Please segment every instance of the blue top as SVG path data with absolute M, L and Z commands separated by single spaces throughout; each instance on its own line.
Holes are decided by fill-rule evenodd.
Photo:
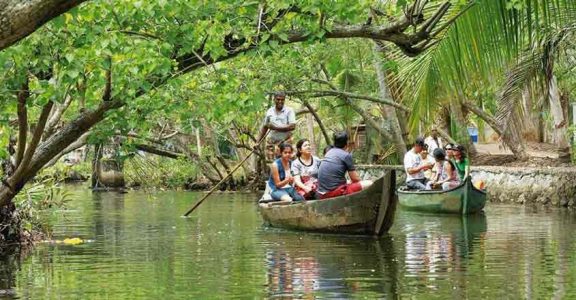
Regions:
M 284 180 L 286 177 L 286 172 L 284 168 L 280 157 L 273 162 L 277 165 L 279 176 L 280 181 Z M 280 187 L 276 187 L 272 174 L 270 174 L 269 178 L 268 183 L 272 190 L 273 191 L 274 191 L 281 188 Z M 291 160 L 289 164 L 291 167 Z

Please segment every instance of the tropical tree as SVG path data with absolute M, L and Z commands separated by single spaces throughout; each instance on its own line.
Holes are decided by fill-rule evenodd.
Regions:
M 449 10 L 450 2 L 432 6 L 433 10 L 427 10 L 426 1 L 418 1 L 405 7 L 405 12 L 399 17 L 391 17 L 382 25 L 373 25 L 366 13 L 370 7 L 368 2 L 345 3 L 304 2 L 296 4 L 289 1 L 262 4 L 248 1 L 207 2 L 203 1 L 147 1 L 130 0 L 121 2 L 104 1 L 92 3 L 66 13 L 15 46 L 1 53 L 0 64 L 5 68 L 3 84 L 4 105 L 18 108 L 18 137 L 14 172 L 6 175 L 0 190 L 0 206 L 7 207 L 13 198 L 46 164 L 106 118 L 124 128 L 130 128 L 131 119 L 125 116 L 137 114 L 144 115 L 151 110 L 175 108 L 179 105 L 173 101 L 170 91 L 182 88 L 193 72 L 233 58 L 240 58 L 254 51 L 272 52 L 280 46 L 295 43 L 311 43 L 327 39 L 366 38 L 390 42 L 409 55 L 417 55 L 428 47 L 430 39 L 447 27 L 438 25 L 440 21 L 458 12 Z M 7 132 L 11 128 L 6 121 L 3 126 Z M 38 116 L 37 122 L 30 122 L 34 116 Z
M 399 56 L 400 70 L 396 79 L 402 87 L 402 95 L 413 111 L 410 126 L 411 130 L 417 130 L 423 121 L 425 125 L 437 122 L 439 117 L 444 117 L 443 122 L 452 132 L 455 138 L 461 142 L 470 143 L 465 130 L 469 113 L 473 113 L 491 127 L 503 138 L 505 143 L 518 158 L 526 157 L 523 133 L 529 124 L 522 116 L 521 98 L 523 89 L 515 86 L 514 92 L 510 93 L 510 86 L 504 83 L 506 75 L 511 66 L 519 63 L 525 66 L 522 62 L 525 50 L 542 43 L 537 41 L 546 40 L 549 32 L 556 32 L 561 28 L 569 27 L 576 13 L 574 2 L 562 0 L 546 1 L 518 0 L 511 1 L 500 0 L 477 2 L 445 32 L 442 39 L 427 52 L 414 59 L 409 59 Z M 537 118 L 540 114 L 536 113 L 543 106 L 529 106 L 529 113 Z M 558 101 L 550 97 L 550 107 L 558 107 Z M 529 99 L 528 88 L 524 93 L 525 104 Z M 513 71 L 510 76 L 515 77 L 517 82 L 520 74 Z M 555 126 L 563 123 L 556 117 Z

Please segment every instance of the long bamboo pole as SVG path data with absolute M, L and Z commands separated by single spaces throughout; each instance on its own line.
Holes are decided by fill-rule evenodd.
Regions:
M 266 137 L 270 131 L 271 130 L 268 130 L 265 135 L 264 134 L 261 138 L 253 148 L 253 150 L 241 161 L 219 182 L 201 199 L 190 209 L 182 216 L 186 217 L 191 213 L 201 204 L 225 181 L 239 168 L 243 165 L 243 164 L 258 148 L 258 147 Z

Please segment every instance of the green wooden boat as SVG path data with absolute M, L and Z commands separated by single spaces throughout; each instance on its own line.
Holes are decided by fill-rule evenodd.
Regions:
M 445 191 L 441 191 L 434 190 L 430 191 L 426 190 L 421 191 L 411 190 L 403 190 L 402 188 L 398 190 L 398 200 L 400 205 L 404 208 L 409 210 L 435 213 L 458 214 L 466 215 L 475 213 L 480 211 L 484 208 L 486 200 L 486 192 L 475 188 L 471 181 L 471 177 L 468 177 L 463 184 L 453 189 Z
M 380 235 L 388 230 L 392 226 L 397 200 L 395 193 L 395 171 L 390 171 L 384 176 L 375 181 L 373 185 L 362 191 L 353 194 L 322 200 L 314 200 L 302 202 L 294 202 L 283 205 L 272 202 L 259 204 L 259 209 L 266 226 L 298 230 L 319 232 L 349 234 Z

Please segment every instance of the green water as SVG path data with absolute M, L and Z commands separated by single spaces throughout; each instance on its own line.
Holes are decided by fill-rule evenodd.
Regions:
M 218 194 L 211 197 L 188 219 L 179 218 L 202 194 L 186 192 L 161 192 L 150 196 L 142 192 L 93 194 L 81 188 L 75 188 L 68 210 L 62 212 L 54 229 L 54 239 L 78 237 L 90 241 L 80 245 L 40 244 L 18 263 L 1 260 L 0 297 L 28 299 L 179 299 L 264 298 L 369 298 L 461 299 L 465 298 L 508 299 L 576 298 L 576 214 L 566 210 L 529 208 L 488 204 L 485 214 L 468 219 L 417 214 L 399 211 L 391 233 L 380 239 L 290 232 L 262 227 L 255 203 L 257 195 L 241 194 Z

